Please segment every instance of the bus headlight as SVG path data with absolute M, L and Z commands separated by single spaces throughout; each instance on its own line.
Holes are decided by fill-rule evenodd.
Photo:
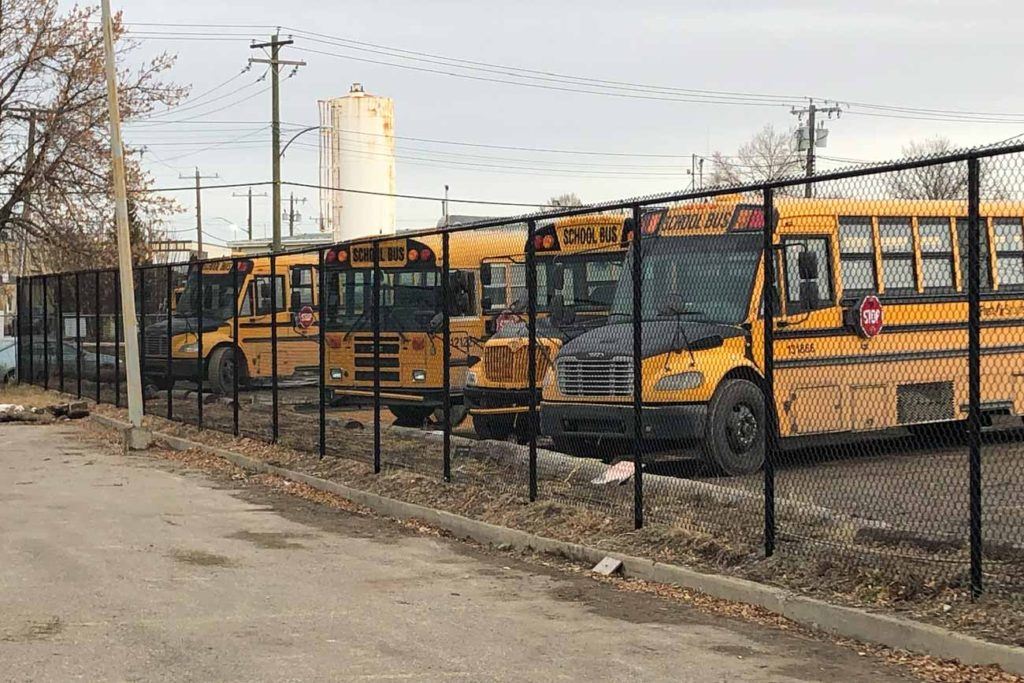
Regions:
M 664 376 L 657 382 L 654 388 L 658 391 L 680 390 L 691 389 L 698 387 L 703 383 L 704 377 L 702 373 L 697 371 L 690 371 L 686 372 Z
M 183 344 L 179 349 L 179 353 L 191 354 L 198 353 L 199 346 L 197 342 Z
M 473 371 L 467 371 L 466 378 L 465 382 L 466 386 L 475 386 L 477 383 L 477 374 Z
M 330 368 L 330 378 L 333 380 L 339 380 L 343 378 L 344 374 L 343 369 L 339 368 Z
M 425 382 L 427 378 L 427 374 L 425 370 L 421 369 L 416 369 L 412 371 L 412 378 L 414 382 Z

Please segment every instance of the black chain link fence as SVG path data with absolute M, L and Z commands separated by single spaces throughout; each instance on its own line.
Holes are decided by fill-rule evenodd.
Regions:
M 642 199 L 372 238 L 312 250 L 137 268 L 135 292 L 146 413 L 317 454 L 371 463 L 375 472 L 405 470 L 490 491 L 494 506 L 552 502 L 598 513 L 623 528 L 658 527 L 707 539 L 733 558 L 791 555 L 826 563 L 884 567 L 980 592 L 986 587 L 1015 590 L 1024 568 L 1024 148 L 1006 147 L 752 186 Z M 124 341 L 116 272 L 109 270 L 36 276 L 18 280 L 18 364 L 20 380 L 118 406 L 126 403 Z

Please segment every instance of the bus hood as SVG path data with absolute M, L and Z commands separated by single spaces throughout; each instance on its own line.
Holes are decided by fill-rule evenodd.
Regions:
M 173 316 L 171 320 L 171 337 L 186 333 L 197 331 L 197 319 L 194 317 L 189 317 Z M 167 323 L 165 317 L 159 322 L 148 325 L 145 329 L 145 335 L 148 337 L 167 337 Z M 203 333 L 215 331 L 226 323 L 221 320 L 209 318 L 203 318 L 202 323 L 202 329 Z
M 746 335 L 744 329 L 734 326 L 708 322 L 699 322 L 682 320 L 678 322 L 671 320 L 644 321 L 642 325 L 642 358 L 648 358 L 674 351 L 686 351 L 685 337 L 693 351 L 719 346 L 719 340 Z M 633 323 L 617 323 L 604 326 L 581 335 L 567 342 L 560 351 L 559 357 L 602 358 L 620 356 L 633 356 Z

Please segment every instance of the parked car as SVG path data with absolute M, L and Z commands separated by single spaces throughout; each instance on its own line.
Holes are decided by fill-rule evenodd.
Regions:
M 7 383 L 13 383 L 17 378 L 17 337 L 0 336 L 0 381 Z

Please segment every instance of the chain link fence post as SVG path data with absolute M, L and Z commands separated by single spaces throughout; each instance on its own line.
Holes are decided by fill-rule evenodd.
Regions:
M 778 444 L 778 423 L 775 407 L 774 360 L 774 340 L 776 277 L 776 269 L 774 241 L 775 221 L 773 189 L 766 187 L 763 191 L 763 259 L 762 298 L 764 405 L 765 425 L 763 477 L 764 519 L 764 553 L 767 558 L 774 554 L 776 538 L 775 497 L 775 477 L 774 466 Z
M 536 220 L 530 218 L 527 222 L 527 238 L 525 246 L 526 276 L 528 315 L 528 356 L 527 377 L 529 406 L 527 415 L 528 421 L 528 462 L 529 472 L 528 491 L 530 502 L 536 501 L 538 493 L 536 428 L 537 424 L 537 368 L 536 364 L 537 346 L 536 324 L 537 320 L 537 284 L 535 235 L 536 229 Z
M 325 375 L 326 367 L 325 357 L 326 299 L 326 291 L 325 254 L 323 249 L 318 249 L 317 299 L 318 309 L 317 318 L 318 336 L 318 457 L 322 460 L 326 454 L 326 379 Z
M 145 415 L 146 381 L 146 357 L 145 338 L 146 316 L 146 275 L 148 271 L 145 269 L 137 269 L 138 283 L 138 287 L 137 292 L 139 301 L 138 312 L 139 319 L 138 340 L 140 371 L 140 380 L 142 384 L 142 414 Z
M 101 314 L 101 275 L 100 271 L 95 271 L 94 311 L 95 333 L 95 358 L 94 362 L 95 370 L 95 400 L 98 405 L 101 401 Z
M 279 398 L 278 375 L 278 332 L 277 328 L 278 318 L 277 284 L 276 255 L 272 254 L 269 259 L 270 265 L 270 291 L 271 329 L 271 363 L 272 399 L 272 428 L 271 443 L 277 444 L 279 433 Z
M 50 374 L 49 355 L 49 316 L 48 303 L 49 295 L 48 276 L 42 275 L 42 311 L 43 333 L 43 386 L 45 390 L 49 390 L 49 378 Z
M 173 311 L 174 307 L 172 278 L 173 268 L 169 264 L 166 268 L 166 332 L 167 342 L 165 352 L 165 375 L 167 410 L 166 417 L 169 421 L 173 419 L 173 393 L 174 377 L 172 365 L 172 357 L 171 344 L 173 337 Z
M 232 328 L 232 356 L 233 360 L 232 369 L 232 430 L 235 437 L 239 437 L 239 398 L 238 394 L 239 378 L 245 358 L 240 352 L 239 333 L 239 320 L 241 313 L 239 302 L 239 286 L 238 277 L 239 259 L 232 259 L 232 295 L 233 307 Z
M 451 364 L 450 357 L 451 353 L 450 310 L 449 301 L 451 297 L 450 284 L 450 267 L 451 259 L 449 233 L 446 229 L 442 234 L 442 250 L 443 256 L 441 278 L 442 319 L 443 379 L 442 401 L 443 415 L 443 480 L 451 483 L 451 395 L 450 386 Z
M 982 418 L 981 411 L 981 327 L 980 292 L 981 288 L 980 209 L 980 166 L 978 157 L 972 157 L 967 160 L 968 172 L 968 418 L 969 474 L 970 582 L 972 598 L 978 598 L 983 592 L 982 562 L 981 439 Z
M 122 316 L 120 302 L 121 294 L 120 281 L 120 277 L 115 277 L 114 289 L 115 305 L 114 334 L 114 383 L 115 405 L 118 409 L 121 405 L 120 398 L 120 375 L 121 365 L 120 360 L 121 334 Z
M 643 456 L 644 444 L 643 421 L 643 384 L 642 363 L 643 355 L 642 336 L 643 314 L 642 283 L 642 209 L 638 204 L 631 208 L 633 224 L 632 265 L 632 327 L 633 343 L 632 352 L 633 386 L 633 416 L 634 512 L 634 527 L 639 530 L 644 524 L 643 485 Z
M 81 290 L 81 272 L 75 272 L 75 306 L 76 328 L 76 398 L 82 399 L 82 331 L 81 327 L 82 313 Z
M 197 409 L 197 421 L 199 429 L 203 429 L 204 387 L 203 330 L 204 306 L 204 292 L 203 261 L 196 261 L 197 293 L 195 306 L 196 314 L 196 365 Z
M 58 365 L 59 385 L 59 389 L 62 394 L 65 390 L 64 348 L 63 335 L 63 282 L 64 276 L 61 274 L 57 276 L 57 314 L 56 318 L 57 330 L 57 337 L 56 341 Z
M 375 240 L 372 245 L 373 261 L 373 269 L 371 277 L 371 311 L 373 331 L 373 419 L 374 425 L 373 468 L 375 474 L 379 474 L 381 470 L 381 401 L 380 372 L 381 364 L 380 349 L 381 337 L 379 307 L 380 301 L 380 240 Z

